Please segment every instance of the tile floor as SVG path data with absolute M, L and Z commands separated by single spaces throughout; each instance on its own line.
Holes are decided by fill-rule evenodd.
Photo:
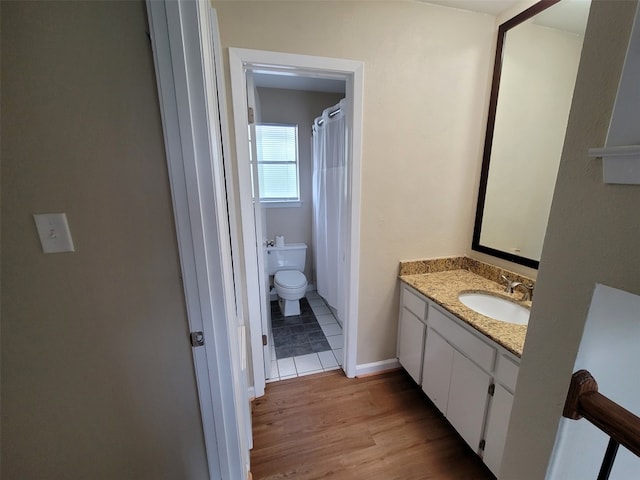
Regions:
M 300 314 L 286 317 L 282 315 L 277 301 L 271 301 L 271 319 L 273 342 L 275 348 L 276 358 L 280 359 L 331 350 L 325 334 L 317 320 L 311 306 L 306 298 L 301 298 L 300 303 Z
M 277 349 L 282 355 L 276 358 L 276 346 L 272 346 L 271 374 L 266 383 L 280 380 L 342 368 L 343 360 L 343 335 L 341 327 L 322 298 L 315 292 L 307 292 L 306 297 L 316 319 L 329 345 L 330 350 L 322 351 L 300 355 L 295 355 L 295 351 L 289 352 L 281 346 Z M 294 356 L 283 356 L 291 353 Z

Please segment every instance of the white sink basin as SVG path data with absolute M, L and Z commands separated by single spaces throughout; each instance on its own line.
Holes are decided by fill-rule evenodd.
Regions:
M 499 321 L 521 325 L 528 325 L 530 310 L 510 300 L 488 294 L 476 292 L 460 293 L 458 298 L 464 305 L 480 314 L 484 315 Z

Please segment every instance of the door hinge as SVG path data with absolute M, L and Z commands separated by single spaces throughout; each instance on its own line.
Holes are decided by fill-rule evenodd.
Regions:
M 255 120 L 254 111 L 252 107 L 248 107 L 248 122 L 249 124 L 253 124 Z
M 266 346 L 268 342 L 267 335 L 262 335 L 262 340 L 263 346 Z
M 493 396 L 495 391 L 495 384 L 491 384 L 488 389 L 488 394 L 491 396 Z
M 486 441 L 487 440 L 483 439 L 480 441 L 479 448 L 479 449 L 484 451 L 486 445 Z
M 203 346 L 205 342 L 204 341 L 204 335 L 202 331 L 199 331 L 195 332 L 191 332 L 190 335 L 190 342 L 192 346 L 192 347 L 196 347 Z

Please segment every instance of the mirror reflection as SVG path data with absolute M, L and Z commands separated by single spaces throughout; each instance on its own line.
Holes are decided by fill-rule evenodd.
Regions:
M 499 31 L 488 122 L 473 243 L 473 249 L 535 268 L 539 262 L 574 89 L 590 2 L 586 0 L 542 1 L 502 25 Z

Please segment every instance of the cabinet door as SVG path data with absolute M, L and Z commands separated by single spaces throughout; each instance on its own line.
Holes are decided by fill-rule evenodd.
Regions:
M 410 375 L 416 383 L 420 384 L 425 329 L 425 325 L 421 319 L 405 308 L 402 308 L 399 327 L 398 358 L 400 363 Z
M 488 389 L 491 382 L 491 376 L 483 371 L 476 365 L 456 350 L 454 354 L 447 410 L 447 418 L 474 451 L 478 451 L 482 436 L 488 397 Z
M 447 405 L 449 397 L 449 391 L 454 353 L 454 348 L 434 330 L 428 327 L 425 348 L 423 368 L 422 389 L 443 414 L 447 415 Z
M 485 438 L 486 443 L 483 458 L 484 462 L 496 476 L 498 476 L 503 454 L 513 401 L 513 395 L 500 385 L 496 384 L 495 390 L 490 409 Z

